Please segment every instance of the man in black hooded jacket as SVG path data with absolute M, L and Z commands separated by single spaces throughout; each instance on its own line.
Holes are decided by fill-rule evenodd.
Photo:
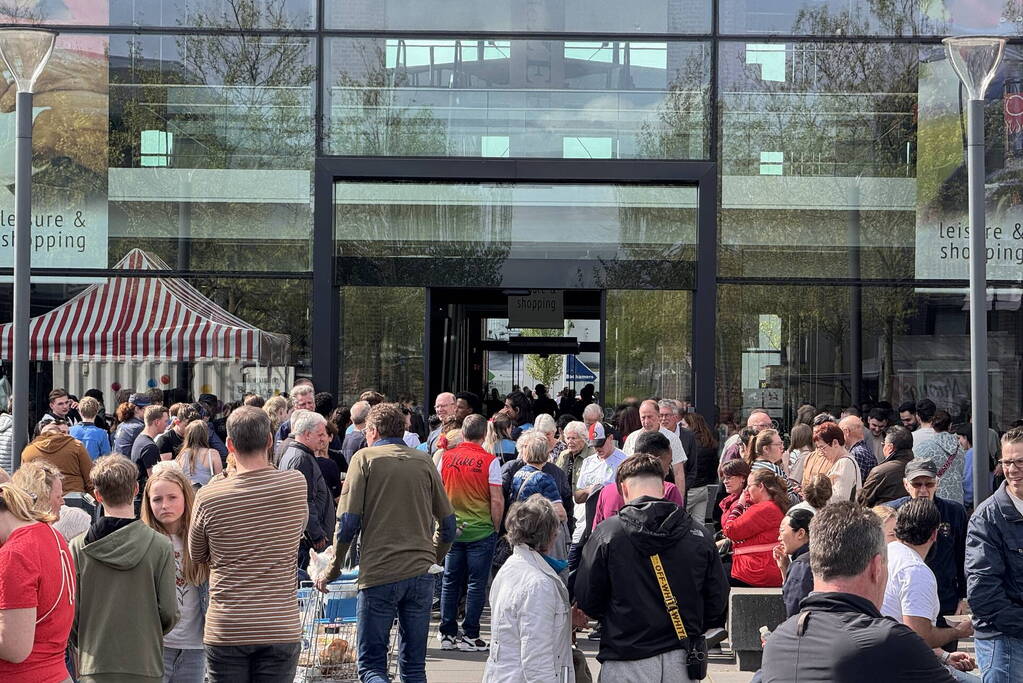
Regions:
M 578 608 L 601 623 L 602 634 L 597 658 L 602 664 L 601 677 L 616 681 L 647 680 L 687 681 L 686 658 L 694 637 L 704 632 L 705 617 L 723 613 L 728 595 L 728 582 L 710 533 L 675 503 L 663 500 L 664 482 L 661 462 L 650 454 L 636 453 L 621 464 L 616 478 L 626 502 L 617 515 L 602 521 L 594 530 L 585 546 L 574 589 Z

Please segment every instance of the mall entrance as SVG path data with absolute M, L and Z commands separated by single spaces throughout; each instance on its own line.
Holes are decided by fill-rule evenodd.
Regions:
M 611 405 L 636 396 L 676 396 L 713 406 L 716 262 L 714 165 L 708 162 L 589 160 L 357 158 L 320 158 L 316 168 L 312 362 L 315 385 L 336 392 L 347 405 L 366 387 L 428 407 L 441 390 L 506 394 L 515 386 L 548 385 L 553 391 L 594 384 L 602 403 Z
M 577 391 L 587 384 L 593 384 L 603 396 L 604 292 L 597 290 L 570 290 L 430 288 L 427 293 L 427 396 L 431 397 L 442 391 L 471 391 L 485 399 L 495 390 L 501 399 L 515 387 L 546 384 L 552 397 L 566 387 Z

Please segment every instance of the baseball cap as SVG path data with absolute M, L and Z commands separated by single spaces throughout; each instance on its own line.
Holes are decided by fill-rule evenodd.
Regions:
M 905 472 L 905 479 L 910 482 L 917 477 L 922 476 L 926 476 L 937 479 L 938 475 L 937 468 L 935 464 L 932 460 L 919 458 L 915 458 L 907 464 Z
M 150 398 L 146 394 L 142 393 L 132 393 L 129 398 L 129 403 L 130 403 L 138 407 L 145 407 L 151 405 Z
M 618 434 L 614 427 L 608 423 L 600 422 L 595 422 L 589 428 L 589 436 L 588 445 L 597 447 L 602 446 L 608 437 L 617 438 Z
M 216 395 L 208 393 L 202 393 L 198 398 L 198 403 L 207 403 L 212 405 L 216 405 L 218 403 L 218 399 Z

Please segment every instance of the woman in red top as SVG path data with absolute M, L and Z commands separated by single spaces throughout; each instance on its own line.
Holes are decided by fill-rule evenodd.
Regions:
M 48 524 L 56 519 L 54 515 L 33 510 L 31 496 L 10 484 L 1 484 L 0 489 L 0 620 L 4 626 L 0 633 L 0 679 L 6 683 L 58 683 L 71 680 L 65 665 L 65 651 L 74 616 L 75 572 L 68 547 L 63 537 Z
M 777 541 L 777 529 L 790 505 L 790 501 L 784 482 L 769 469 L 757 469 L 749 475 L 747 486 L 739 501 L 729 512 L 723 523 L 722 532 L 733 541 L 733 558 L 730 584 L 737 587 L 782 587 L 782 578 L 772 553 Z

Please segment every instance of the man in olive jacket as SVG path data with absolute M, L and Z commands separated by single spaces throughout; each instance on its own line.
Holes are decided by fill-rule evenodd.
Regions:
M 163 677 L 163 636 L 171 630 L 178 619 L 173 548 L 170 539 L 135 519 L 133 502 L 138 490 L 136 464 L 117 454 L 98 458 L 90 472 L 97 500 L 104 505 L 105 516 L 93 524 L 88 533 L 75 538 L 70 545 L 77 576 L 76 617 L 70 640 L 78 645 L 80 681 L 84 683 L 161 682 Z
M 863 506 L 870 507 L 890 502 L 904 496 L 906 490 L 903 482 L 906 466 L 914 458 L 912 432 L 903 427 L 893 426 L 887 430 L 884 441 L 883 452 L 885 459 L 872 469 L 865 480 L 858 495 L 857 502 Z

